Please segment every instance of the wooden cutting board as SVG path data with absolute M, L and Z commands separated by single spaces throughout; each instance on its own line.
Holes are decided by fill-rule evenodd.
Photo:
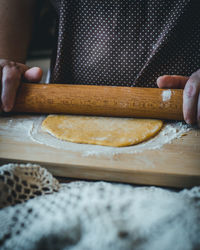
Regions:
M 121 153 L 111 156 L 105 155 L 97 156 L 93 155 L 89 156 L 85 156 L 78 152 L 72 152 L 68 150 L 60 149 L 55 148 L 37 143 L 29 138 L 24 140 L 22 134 L 16 132 L 13 137 L 12 127 L 8 126 L 5 127 L 5 118 L 0 116 L 0 163 L 22 162 L 23 163 L 37 163 L 47 168 L 54 176 L 79 178 L 83 179 L 102 180 L 140 184 L 176 187 L 191 187 L 196 185 L 200 185 L 200 129 L 194 129 L 181 138 L 173 140 L 171 144 L 165 144 L 161 149 L 151 150 L 146 150 L 142 152 L 133 154 L 125 153 Z M 12 120 L 19 119 L 27 116 L 16 116 L 8 118 Z

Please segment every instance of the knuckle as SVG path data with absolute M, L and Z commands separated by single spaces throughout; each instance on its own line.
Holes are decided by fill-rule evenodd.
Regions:
M 16 62 L 12 61 L 9 61 L 8 64 L 9 67 L 15 67 L 16 66 Z
M 18 72 L 21 72 L 21 68 L 19 64 L 17 62 L 11 61 L 4 59 L 0 59 L 0 67 L 2 68 L 6 67 L 5 68 L 14 70 Z
M 12 69 L 12 70 L 16 72 L 20 72 L 20 66 L 15 62 L 12 61 L 8 63 L 8 67 Z

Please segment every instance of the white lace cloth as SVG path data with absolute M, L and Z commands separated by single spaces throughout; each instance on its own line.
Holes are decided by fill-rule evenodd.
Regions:
M 0 200 L 2 208 L 0 211 L 0 249 L 39 249 L 43 250 L 47 249 L 94 250 L 124 250 L 128 249 L 141 250 L 179 250 L 200 249 L 200 187 L 194 187 L 193 189 L 176 192 L 154 187 L 134 187 L 130 185 L 120 184 L 114 184 L 103 182 L 87 182 L 81 181 L 64 184 L 59 184 L 46 170 L 37 166 L 11 165 L 0 167 L 1 200 Z M 27 201 L 19 200 L 19 193 L 23 194 L 28 186 L 33 194 L 38 196 Z M 30 168 L 38 178 L 27 178 L 21 172 L 27 172 L 27 168 Z M 25 179 L 27 183 L 16 191 L 13 199 L 11 191 Z M 8 184 L 8 178 L 2 178 L 2 175 L 7 176 L 11 179 L 15 180 L 13 185 Z M 13 206 L 8 206 L 8 202 L 13 203 L 17 196 L 17 202 L 22 202 Z M 43 186 L 49 178 L 48 190 Z M 35 192 L 36 187 L 42 194 Z M 8 200 L 1 197 L 7 197 L 12 196 Z M 21 173 L 18 177 L 16 172 Z M 30 186 L 30 180 L 33 180 Z M 45 191 L 50 194 L 44 194 Z

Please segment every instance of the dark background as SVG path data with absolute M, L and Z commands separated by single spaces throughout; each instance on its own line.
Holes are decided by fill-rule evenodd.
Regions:
M 54 44 L 54 36 L 56 20 L 56 14 L 51 4 L 50 4 L 48 0 L 44 0 L 40 1 L 37 1 L 36 12 L 32 38 L 29 49 L 28 56 L 29 59 L 43 57 L 49 57 L 51 56 L 51 52 Z

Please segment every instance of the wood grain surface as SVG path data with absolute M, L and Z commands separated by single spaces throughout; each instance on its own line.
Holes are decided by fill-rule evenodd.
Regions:
M 184 136 L 178 139 L 176 139 L 170 144 L 164 145 L 161 149 L 153 150 L 146 150 L 140 153 L 128 154 L 119 154 L 111 156 L 84 156 L 77 152 L 73 152 L 62 149 L 58 149 L 44 145 L 39 144 L 31 140 L 25 141 L 21 140 L 21 135 L 16 134 L 14 139 L 11 133 L 9 137 L 9 126 L 7 136 L 1 135 L 0 140 L 0 160 L 1 164 L 9 162 L 27 162 L 38 163 L 45 167 L 56 176 L 78 178 L 83 179 L 102 180 L 122 182 L 138 184 L 174 187 L 191 187 L 196 185 L 200 185 L 200 130 L 196 129 L 190 131 Z M 1 116 L 0 119 L 0 131 L 2 135 L 3 133 L 1 130 Z
M 165 94 L 167 90 L 155 88 L 118 87 L 108 86 L 71 85 L 67 84 L 22 84 L 18 92 L 16 104 L 14 108 L 14 112 L 41 113 L 61 113 L 68 114 L 91 115 L 108 116 L 131 117 L 138 117 L 149 118 L 183 120 L 182 105 L 182 100 L 183 90 L 179 89 L 173 90 L 168 90 L 169 98 L 163 98 L 163 93 Z

